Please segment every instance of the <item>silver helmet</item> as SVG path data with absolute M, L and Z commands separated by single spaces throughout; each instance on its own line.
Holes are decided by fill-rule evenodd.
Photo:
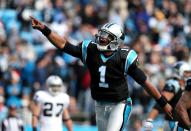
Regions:
M 184 74 L 186 73 L 190 73 L 191 72 L 191 68 L 189 64 L 187 62 L 183 61 L 178 61 L 178 62 L 174 64 L 174 66 L 175 72 L 173 73 L 177 74 L 180 79 L 186 79 L 187 77 L 188 76 Z
M 113 51 L 117 50 L 120 44 L 123 43 L 125 37 L 123 31 L 123 29 L 118 24 L 114 23 L 105 23 L 107 24 L 103 25 L 96 35 L 96 41 L 98 50 L 103 51 Z
M 47 87 L 49 92 L 53 95 L 55 95 L 53 96 L 57 95 L 62 92 L 66 90 L 66 88 L 62 80 L 59 76 L 56 75 L 53 75 L 49 76 L 46 80 L 46 87 Z

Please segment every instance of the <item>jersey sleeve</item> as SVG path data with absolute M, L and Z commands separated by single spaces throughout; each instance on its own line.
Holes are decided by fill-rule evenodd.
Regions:
M 137 53 L 133 50 L 130 50 L 127 55 L 125 63 L 125 74 L 127 74 L 129 69 L 129 68 L 132 64 L 137 62 L 137 57 L 138 57 Z
M 88 45 L 92 42 L 90 40 L 86 40 L 82 42 L 82 61 L 85 65 L 87 56 L 87 51 Z
M 74 57 L 80 58 L 81 60 L 82 56 L 82 43 L 77 44 L 79 45 L 74 45 L 70 43 L 67 43 L 64 48 L 65 49 L 62 49 L 64 52 L 68 54 L 73 56 Z
M 85 40 L 83 41 L 77 45 L 73 45 L 69 43 L 66 44 L 63 50 L 64 52 L 69 54 L 73 56 L 81 59 L 84 64 L 85 64 L 85 63 L 87 56 L 87 50 L 88 46 L 91 42 L 91 40 Z
M 141 85 L 145 83 L 143 82 L 145 82 L 147 78 L 144 72 L 134 63 L 129 67 L 128 74 L 128 75 L 132 77 L 135 81 Z
M 180 88 L 179 82 L 177 80 L 169 79 L 171 80 L 167 80 L 166 82 L 163 90 L 169 92 L 176 94 L 179 90 Z
M 40 99 L 40 92 L 39 91 L 35 93 L 33 97 L 33 100 L 34 102 L 39 104 L 41 100 Z

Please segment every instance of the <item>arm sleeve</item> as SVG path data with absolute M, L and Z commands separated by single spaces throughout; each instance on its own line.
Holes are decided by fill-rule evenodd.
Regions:
M 74 45 L 68 42 L 67 42 L 64 48 L 65 49 L 62 49 L 64 52 L 78 58 L 82 59 L 82 42 L 77 45 Z
M 141 85 L 144 83 L 147 78 L 145 74 L 141 69 L 137 67 L 136 62 L 134 62 L 129 68 L 128 72 L 128 76 L 129 74 L 135 81 Z
M 40 92 L 36 92 L 33 97 L 33 102 L 34 100 L 35 104 L 39 104 L 41 99 L 39 93 Z

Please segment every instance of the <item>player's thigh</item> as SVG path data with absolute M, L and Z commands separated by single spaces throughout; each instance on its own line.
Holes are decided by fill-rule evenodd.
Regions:
M 111 113 L 109 118 L 107 127 L 107 131 L 119 131 L 123 129 L 126 126 L 127 122 L 128 118 L 129 120 L 131 109 L 132 111 L 132 103 L 131 99 L 128 99 L 126 103 L 122 103 L 122 102 L 116 105 L 113 109 Z
M 106 131 L 106 126 L 108 121 L 109 115 L 107 109 L 106 111 L 106 107 L 102 102 L 101 104 L 96 102 L 95 106 L 96 118 L 96 122 L 98 129 L 98 131 Z

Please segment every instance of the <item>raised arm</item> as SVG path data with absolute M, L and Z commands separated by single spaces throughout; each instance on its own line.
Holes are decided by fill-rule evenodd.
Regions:
M 144 72 L 134 64 L 135 65 L 132 65 L 129 69 L 128 74 L 138 83 L 153 97 L 164 111 L 172 118 L 172 108 L 167 102 L 165 99 L 160 93 L 154 85 L 153 85 L 148 81 Z
M 41 22 L 34 18 L 35 17 L 30 17 L 32 25 L 33 28 L 38 30 L 41 31 L 44 36 L 46 36 L 46 37 L 50 42 L 51 43 L 56 47 L 73 56 L 78 58 L 82 58 L 82 49 L 81 44 L 74 45 L 67 41 L 66 38 L 64 38 L 60 36 L 56 33 L 50 30 L 52 29 L 49 28 Z
M 56 33 L 51 31 L 48 27 L 41 22 L 36 19 L 35 18 L 31 16 L 30 18 L 32 23 L 32 27 L 35 29 L 39 30 L 40 31 L 48 38 L 50 42 L 58 48 L 63 49 L 65 45 L 67 42 L 68 41 L 64 38 L 63 38 Z

